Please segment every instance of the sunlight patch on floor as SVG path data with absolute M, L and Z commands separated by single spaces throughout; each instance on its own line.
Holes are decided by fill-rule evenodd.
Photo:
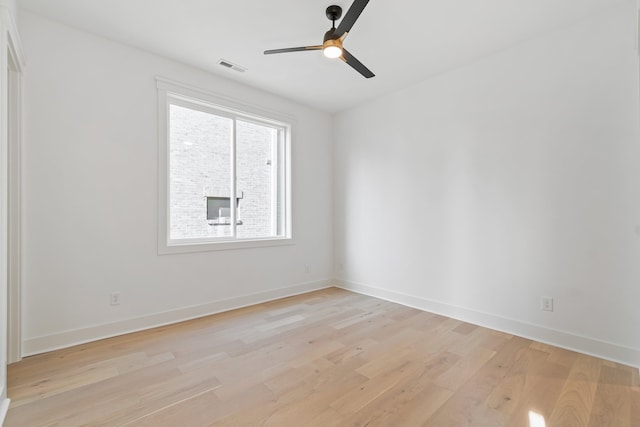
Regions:
M 529 419 L 530 427 L 546 427 L 546 424 L 544 416 L 534 411 L 529 411 Z

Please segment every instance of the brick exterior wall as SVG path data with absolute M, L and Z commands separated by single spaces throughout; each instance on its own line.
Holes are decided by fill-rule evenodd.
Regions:
M 170 239 L 191 239 L 230 236 L 231 225 L 211 225 L 212 221 L 207 221 L 207 197 L 230 197 L 231 153 L 231 134 L 233 123 L 231 119 L 171 104 L 170 109 L 169 189 L 170 211 Z M 278 145 L 277 129 L 237 120 L 236 157 L 237 196 L 241 198 L 238 207 L 238 219 L 243 223 L 237 226 L 237 238 L 266 237 L 275 235 L 273 212 L 272 203 L 277 185 L 273 177 L 277 175 L 278 160 L 276 149 Z

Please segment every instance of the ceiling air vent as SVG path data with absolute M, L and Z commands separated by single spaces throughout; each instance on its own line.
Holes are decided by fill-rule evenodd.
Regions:
M 226 68 L 231 69 L 238 72 L 244 72 L 248 70 L 244 67 L 240 66 L 229 61 L 224 59 L 220 59 L 218 62 L 219 65 Z

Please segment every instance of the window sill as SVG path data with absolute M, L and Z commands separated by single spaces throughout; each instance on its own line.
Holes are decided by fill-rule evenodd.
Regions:
M 203 242 L 199 243 L 195 242 L 177 243 L 167 244 L 159 243 L 158 248 L 158 254 L 163 255 L 187 253 L 193 253 L 224 250 L 233 250 L 277 246 L 294 245 L 295 241 L 291 238 L 284 238 L 253 239 L 229 241 L 207 242 Z

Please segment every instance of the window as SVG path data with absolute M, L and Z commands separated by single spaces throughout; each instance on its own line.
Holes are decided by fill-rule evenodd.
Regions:
M 289 146 L 291 124 L 274 114 L 254 111 L 249 107 L 158 78 L 160 129 L 160 196 L 159 249 L 161 253 L 183 252 L 289 243 L 291 238 L 289 170 L 290 166 Z

